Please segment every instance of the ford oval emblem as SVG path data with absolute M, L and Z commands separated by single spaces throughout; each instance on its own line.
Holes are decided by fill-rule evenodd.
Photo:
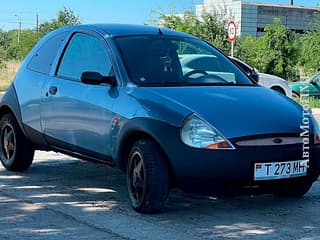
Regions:
M 283 142 L 284 141 L 280 138 L 277 138 L 273 139 L 273 141 L 275 144 L 279 144 Z

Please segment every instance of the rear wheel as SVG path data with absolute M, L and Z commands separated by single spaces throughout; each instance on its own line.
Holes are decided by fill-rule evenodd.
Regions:
M 282 184 L 277 190 L 275 194 L 278 196 L 283 197 L 303 197 L 310 189 L 312 185 L 312 181 L 308 180 L 298 180 L 300 181 L 295 181 L 291 183 L 286 184 Z
M 283 95 L 286 95 L 285 91 L 280 87 L 272 87 L 271 89 L 278 92 L 279 93 Z
M 0 154 L 2 165 L 7 169 L 13 171 L 22 171 L 28 169 L 32 163 L 34 154 L 34 149 L 32 145 L 26 138 L 21 130 L 19 125 L 13 114 L 5 114 L 0 121 Z
M 298 99 L 299 98 L 299 94 L 295 93 L 297 92 L 292 92 L 292 95 L 293 99 Z
M 127 171 L 127 182 L 129 195 L 132 207 L 137 211 L 141 213 L 154 213 L 161 212 L 165 209 L 165 205 L 169 194 L 169 176 L 167 163 L 163 153 L 156 143 L 148 139 L 144 139 L 136 142 L 132 147 L 128 162 Z

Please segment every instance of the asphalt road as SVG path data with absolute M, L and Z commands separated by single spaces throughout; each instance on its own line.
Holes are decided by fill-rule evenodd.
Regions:
M 150 239 L 154 240 L 173 239 L 193 240 L 202 239 L 320 239 L 320 180 L 316 182 L 309 193 L 303 199 L 281 199 L 270 195 L 239 197 L 223 199 L 218 199 L 186 194 L 176 190 L 171 193 L 166 213 L 155 215 L 142 215 L 133 211 L 129 205 L 125 177 L 121 172 L 102 165 L 81 161 L 61 154 L 41 152 L 37 152 L 34 163 L 30 169 L 23 173 L 17 173 L 9 172 L 0 167 L 0 239 L 46 239 Z

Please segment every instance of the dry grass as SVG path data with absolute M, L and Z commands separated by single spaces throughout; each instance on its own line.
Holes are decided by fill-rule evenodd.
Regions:
M 0 69 L 0 91 L 4 91 L 8 88 L 12 81 L 20 66 L 21 62 L 15 61 L 12 60 L 12 61 L 7 62 L 4 67 Z

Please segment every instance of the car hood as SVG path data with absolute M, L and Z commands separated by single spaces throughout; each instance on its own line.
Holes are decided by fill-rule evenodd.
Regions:
M 300 81 L 298 82 L 290 83 L 289 86 L 304 86 L 310 84 L 306 81 Z
M 301 81 L 297 82 L 291 83 L 289 85 L 290 88 L 297 91 L 298 92 L 300 92 L 300 88 L 302 88 L 308 85 L 309 83 L 306 81 Z
M 264 73 L 259 73 L 261 72 L 258 73 L 259 77 L 260 77 L 267 80 L 274 80 L 282 82 L 287 82 L 286 80 L 282 78 L 275 75 L 268 74 Z
M 203 87 L 161 87 L 143 88 L 153 92 L 151 98 L 155 99 L 157 105 L 164 104 L 172 109 L 179 109 L 184 108 L 187 114 L 195 113 L 200 117 L 206 120 L 224 134 L 226 137 L 231 138 L 254 135 L 281 133 L 294 133 L 301 132 L 300 128 L 303 111 L 302 107 L 290 99 L 271 90 L 258 86 L 207 86 Z M 171 122 L 169 117 L 165 120 Z

